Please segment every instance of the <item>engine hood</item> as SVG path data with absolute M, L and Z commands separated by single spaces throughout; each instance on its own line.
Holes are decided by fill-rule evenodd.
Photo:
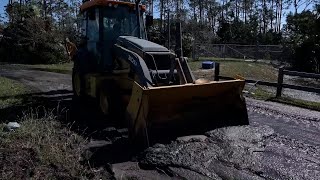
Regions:
M 149 40 L 140 39 L 136 37 L 130 36 L 120 36 L 117 40 L 117 44 L 118 44 L 128 49 L 132 50 L 136 52 L 138 51 L 147 52 L 170 52 L 167 48 L 152 42 L 148 41 Z

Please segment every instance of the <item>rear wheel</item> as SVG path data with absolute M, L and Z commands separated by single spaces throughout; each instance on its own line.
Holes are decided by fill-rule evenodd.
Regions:
M 105 81 L 107 82 L 103 82 L 101 87 L 98 93 L 98 102 L 100 109 L 100 110 L 104 115 L 108 115 L 112 120 L 118 120 L 116 121 L 124 120 L 125 107 L 122 101 L 120 90 L 117 86 L 116 84 L 111 81 Z
M 108 96 L 108 92 L 106 91 L 109 91 L 105 88 L 101 88 L 99 94 L 99 105 L 101 112 L 105 115 L 110 114 L 110 110 L 109 101 L 111 100 L 109 95 L 109 98 Z
M 72 86 L 73 92 L 76 97 L 80 97 L 82 94 L 81 86 L 81 82 L 80 73 L 74 70 L 72 74 Z

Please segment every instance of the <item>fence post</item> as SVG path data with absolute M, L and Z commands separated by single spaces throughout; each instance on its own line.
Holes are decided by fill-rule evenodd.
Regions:
M 282 66 L 280 69 L 279 67 L 278 79 L 277 88 L 276 97 L 281 97 L 282 91 L 283 77 L 284 76 L 283 72 L 284 68 Z
M 195 60 L 197 59 L 194 57 L 196 57 L 195 54 L 195 43 L 193 39 L 192 48 L 192 59 Z
M 215 62 L 214 66 L 215 64 L 214 75 L 214 81 L 219 81 L 220 67 L 220 63 L 216 62 Z
M 225 61 L 225 56 L 226 46 L 224 43 L 223 50 L 223 58 Z

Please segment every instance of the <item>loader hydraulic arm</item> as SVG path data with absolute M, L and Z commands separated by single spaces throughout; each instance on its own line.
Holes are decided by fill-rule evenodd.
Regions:
M 72 60 L 74 55 L 75 55 L 77 50 L 77 46 L 67 38 L 65 40 L 65 47 L 70 61 L 71 60 Z
M 136 53 L 125 48 L 117 44 L 115 44 L 113 48 L 114 48 L 114 53 L 115 57 L 119 59 L 127 62 L 130 64 L 131 70 L 133 70 L 135 72 L 139 79 L 139 84 L 143 87 L 152 87 L 153 85 L 149 70 L 143 59 L 137 54 Z

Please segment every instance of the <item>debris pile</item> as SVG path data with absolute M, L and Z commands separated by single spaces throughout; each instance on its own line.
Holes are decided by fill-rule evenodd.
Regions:
M 265 140 L 274 134 L 274 130 L 266 126 L 257 127 L 247 126 L 237 126 L 218 129 L 206 133 L 206 138 L 203 136 L 187 137 L 179 138 L 174 142 L 167 146 L 159 144 L 147 150 L 141 158 L 140 161 L 141 166 L 146 167 L 160 167 L 175 172 L 172 174 L 179 174 L 185 178 L 193 174 L 193 177 L 204 177 L 212 179 L 261 179 L 260 173 L 263 167 L 262 162 L 263 154 L 258 152 L 263 152 L 265 149 Z

